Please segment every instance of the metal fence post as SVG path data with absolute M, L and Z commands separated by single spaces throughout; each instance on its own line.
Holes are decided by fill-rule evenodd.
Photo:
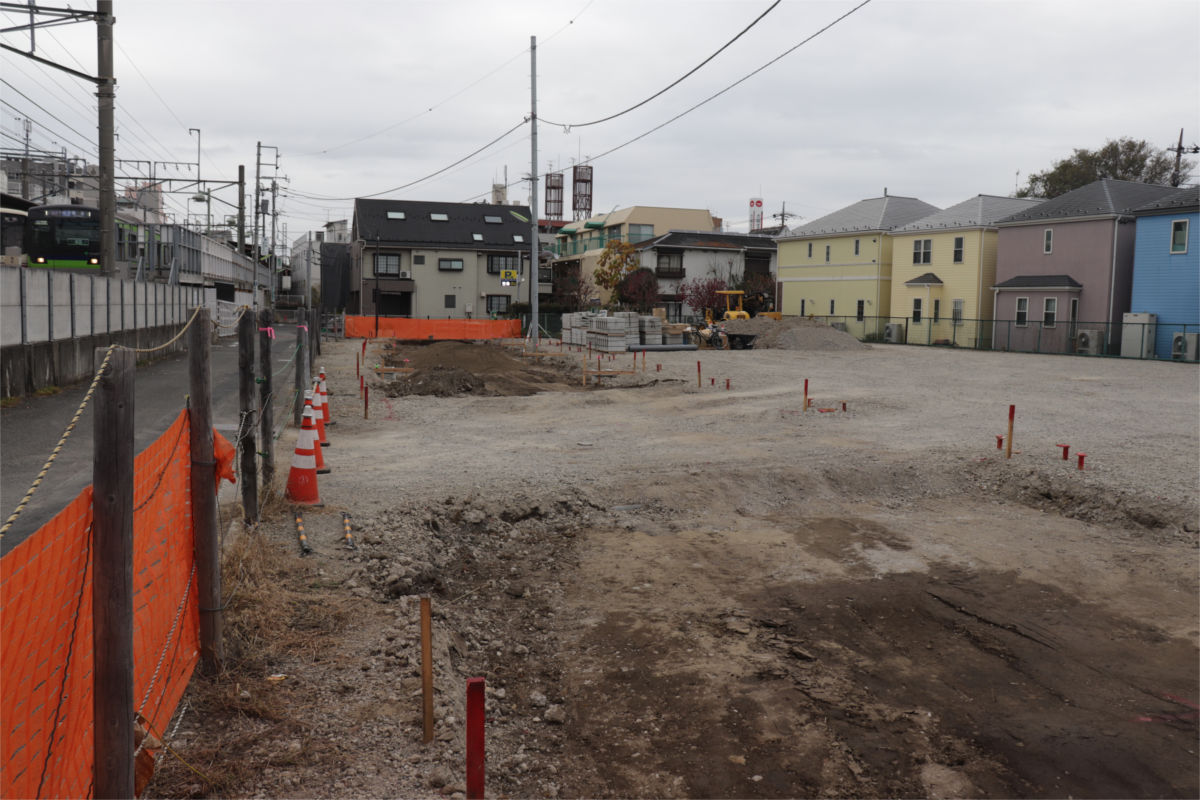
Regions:
M 109 364 L 101 378 L 96 396 L 93 472 L 93 520 L 91 554 L 93 561 L 93 712 L 94 716 L 93 767 L 94 796 L 100 798 L 133 797 L 134 784 L 133 677 L 133 554 L 132 550 L 134 453 L 134 352 L 120 347 L 111 353 Z
M 48 341 L 52 342 L 54 339 L 54 313 L 53 270 L 47 270 L 46 273 L 48 328 Z
M 21 336 L 21 344 L 28 344 L 28 323 L 27 319 L 28 313 L 27 308 L 28 304 L 27 281 L 26 277 L 27 273 L 27 269 L 19 269 L 19 276 L 20 314 Z
M 76 338 L 76 322 L 75 318 L 76 314 L 75 289 L 75 276 L 73 273 L 68 275 L 69 300 L 70 316 L 70 335 L 72 339 Z
M 294 376 L 294 385 L 295 395 L 293 407 L 293 417 L 294 423 L 298 428 L 302 423 L 302 416 L 304 404 L 304 391 L 307 385 L 308 360 L 307 349 L 307 335 L 308 315 L 306 310 L 302 308 L 297 313 L 298 320 L 296 330 L 296 348 Z

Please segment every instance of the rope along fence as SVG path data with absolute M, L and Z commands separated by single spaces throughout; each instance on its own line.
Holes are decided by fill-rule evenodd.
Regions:
M 0 797 L 88 797 L 92 795 L 93 721 L 92 558 L 92 487 L 87 487 L 55 517 L 0 560 L 0 640 L 6 643 L 0 656 L 4 677 L 0 690 Z M 199 613 L 194 585 L 194 543 L 190 499 L 191 461 L 188 412 L 183 411 L 169 429 L 135 459 L 133 538 L 134 616 L 134 694 L 140 710 L 154 730 L 164 731 L 183 694 L 199 656 Z M 232 477 L 233 448 L 218 448 L 216 476 Z

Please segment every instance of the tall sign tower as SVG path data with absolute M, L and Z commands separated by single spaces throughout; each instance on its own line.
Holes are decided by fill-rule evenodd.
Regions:
M 573 211 L 575 220 L 583 220 L 591 216 L 592 210 L 592 182 L 593 168 L 589 165 L 574 165 L 573 170 Z
M 546 173 L 545 178 L 545 199 L 544 208 L 545 218 L 552 220 L 562 220 L 563 211 L 564 175 L 560 172 L 557 173 Z

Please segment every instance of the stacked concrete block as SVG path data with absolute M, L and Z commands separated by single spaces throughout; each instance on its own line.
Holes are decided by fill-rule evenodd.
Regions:
M 609 353 L 624 352 L 628 350 L 628 321 L 626 317 L 618 315 L 595 317 L 590 321 L 591 325 L 588 336 L 588 341 L 593 350 Z
M 663 343 L 663 335 L 662 320 L 656 316 L 640 316 L 638 320 L 640 339 L 640 343 L 644 345 L 659 345 Z
M 616 312 L 612 316 L 618 319 L 623 319 L 625 323 L 626 341 L 626 348 L 640 344 L 639 325 L 639 315 L 635 312 Z
M 667 345 L 686 344 L 685 337 L 685 331 L 688 326 L 683 324 L 672 324 L 668 323 L 663 325 L 663 335 L 662 333 L 663 344 Z

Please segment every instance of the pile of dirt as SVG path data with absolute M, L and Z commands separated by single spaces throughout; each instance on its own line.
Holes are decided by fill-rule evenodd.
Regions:
M 757 349 L 813 350 L 830 351 L 865 349 L 870 346 L 860 342 L 851 334 L 831 328 L 828 324 L 811 319 L 800 317 L 777 320 L 767 317 L 760 316 L 749 320 L 734 320 L 724 323 L 728 331 L 741 334 L 753 334 L 757 336 L 753 346 Z
M 411 368 L 412 372 L 385 385 L 384 392 L 390 397 L 417 395 L 444 397 L 463 395 L 510 396 L 528 396 L 544 391 L 565 391 L 578 389 L 578 370 L 574 364 L 569 366 L 554 359 L 542 359 L 542 364 L 522 358 L 505 348 L 497 345 L 449 341 L 426 343 L 391 343 L 385 350 L 382 361 L 389 366 Z

